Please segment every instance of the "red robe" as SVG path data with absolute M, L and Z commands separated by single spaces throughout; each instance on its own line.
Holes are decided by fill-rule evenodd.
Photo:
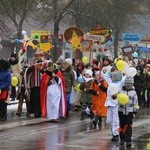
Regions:
M 45 117 L 47 116 L 47 108 L 46 104 L 48 103 L 46 103 L 47 97 L 47 91 L 48 83 L 51 78 L 51 76 L 50 76 L 45 73 L 44 73 L 41 80 L 40 93 L 41 110 L 42 116 Z M 60 78 L 62 82 L 61 83 L 62 96 L 61 97 L 59 109 L 59 116 L 62 117 L 66 118 L 67 114 L 67 103 L 66 96 L 65 85 L 65 81 L 63 76 L 61 72 L 59 70 L 56 75 Z

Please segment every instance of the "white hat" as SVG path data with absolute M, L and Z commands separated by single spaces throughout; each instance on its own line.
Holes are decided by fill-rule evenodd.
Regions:
M 65 61 L 72 66 L 72 62 L 73 63 L 71 58 L 66 58 Z
M 91 76 L 92 78 L 93 72 L 93 71 L 89 69 L 88 68 L 85 72 L 85 74 L 87 74 Z
M 96 71 L 95 75 L 100 75 L 98 76 L 102 79 L 104 79 L 104 76 L 102 72 L 100 71 Z

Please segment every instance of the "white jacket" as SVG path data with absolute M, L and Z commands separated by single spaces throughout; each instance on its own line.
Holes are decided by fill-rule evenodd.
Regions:
M 118 100 L 116 99 L 114 99 L 112 98 L 114 94 L 120 93 L 122 89 L 122 82 L 120 81 L 118 82 L 114 82 L 110 83 L 109 87 L 108 85 L 107 95 L 107 99 L 105 103 L 106 108 L 107 107 L 111 106 L 114 107 L 118 104 Z

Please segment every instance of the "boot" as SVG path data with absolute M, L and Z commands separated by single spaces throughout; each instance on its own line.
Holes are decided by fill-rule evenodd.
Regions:
M 85 115 L 84 111 L 81 112 L 81 116 L 80 120 L 84 120 L 85 119 Z
M 93 121 L 94 127 L 95 129 L 99 118 L 99 117 L 100 116 L 96 115 L 94 120 Z
M 101 126 L 102 124 L 102 118 L 103 117 L 99 116 L 98 121 L 99 121 L 98 125 Z
M 126 147 L 128 148 L 132 146 L 131 142 L 126 142 Z
M 112 141 L 119 141 L 119 136 L 117 135 L 112 137 Z

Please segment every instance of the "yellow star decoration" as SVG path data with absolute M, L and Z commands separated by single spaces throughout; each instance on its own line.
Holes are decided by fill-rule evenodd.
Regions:
M 72 37 L 71 41 L 73 50 L 74 50 L 78 49 L 76 48 L 81 49 L 80 41 L 75 31 L 73 31 Z

